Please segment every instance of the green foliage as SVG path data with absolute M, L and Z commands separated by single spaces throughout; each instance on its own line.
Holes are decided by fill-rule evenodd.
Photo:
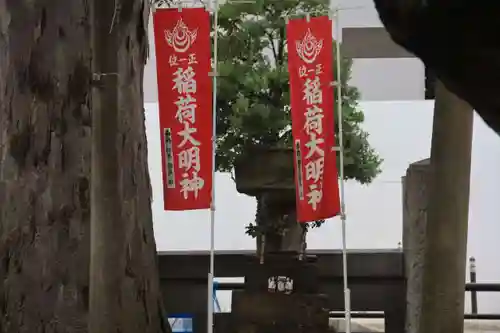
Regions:
M 291 141 L 290 98 L 285 29 L 286 17 L 304 16 L 307 12 L 312 16 L 328 14 L 328 2 L 317 0 L 255 0 L 255 3 L 229 2 L 221 6 L 219 13 L 218 50 L 219 59 L 218 64 L 219 77 L 217 87 L 217 136 L 217 149 L 216 162 L 218 171 L 231 171 L 235 159 L 245 146 L 249 144 L 280 145 L 289 146 Z M 341 58 L 341 82 L 343 98 L 342 102 L 345 158 L 345 179 L 355 179 L 362 183 L 370 183 L 380 171 L 381 160 L 368 143 L 368 134 L 361 129 L 360 125 L 364 120 L 364 116 L 358 105 L 359 93 L 357 89 L 348 85 L 351 74 L 351 59 Z

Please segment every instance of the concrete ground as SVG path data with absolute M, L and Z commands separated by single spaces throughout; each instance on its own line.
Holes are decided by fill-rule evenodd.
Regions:
M 465 320 L 464 325 L 464 333 L 500 333 L 500 320 Z M 384 319 L 354 319 L 351 323 L 351 329 L 352 333 L 384 332 Z M 343 319 L 332 319 L 330 322 L 331 326 L 338 332 L 345 332 L 345 327 Z

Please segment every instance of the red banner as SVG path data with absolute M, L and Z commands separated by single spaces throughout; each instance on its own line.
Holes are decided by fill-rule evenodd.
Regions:
M 157 9 L 153 15 L 157 68 L 160 127 L 162 140 L 161 145 L 164 197 L 164 209 L 178 211 L 210 208 L 212 185 L 212 158 L 213 154 L 212 135 L 212 81 L 209 73 L 211 69 L 210 14 L 203 8 L 185 8 L 180 11 L 176 9 Z
M 310 222 L 337 216 L 340 212 L 340 203 L 336 159 L 333 109 L 334 105 L 333 76 L 333 60 L 332 21 L 326 16 L 311 18 L 309 22 L 305 19 L 292 19 L 287 25 L 288 65 L 290 80 L 290 91 L 292 122 L 292 132 L 294 140 L 297 214 L 298 222 Z

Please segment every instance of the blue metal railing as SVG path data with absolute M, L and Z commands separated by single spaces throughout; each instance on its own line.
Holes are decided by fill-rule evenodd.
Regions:
M 216 292 L 218 290 L 222 290 L 220 289 L 219 288 L 219 282 L 214 281 L 213 284 L 213 294 L 214 308 L 216 312 L 221 312 L 221 309 L 220 304 L 217 297 Z

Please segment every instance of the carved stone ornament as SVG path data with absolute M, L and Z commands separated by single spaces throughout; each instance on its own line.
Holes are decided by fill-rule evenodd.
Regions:
M 290 294 L 293 292 L 293 288 L 294 280 L 286 276 L 273 276 L 268 278 L 268 291 L 271 292 L 277 292 L 281 293 Z

